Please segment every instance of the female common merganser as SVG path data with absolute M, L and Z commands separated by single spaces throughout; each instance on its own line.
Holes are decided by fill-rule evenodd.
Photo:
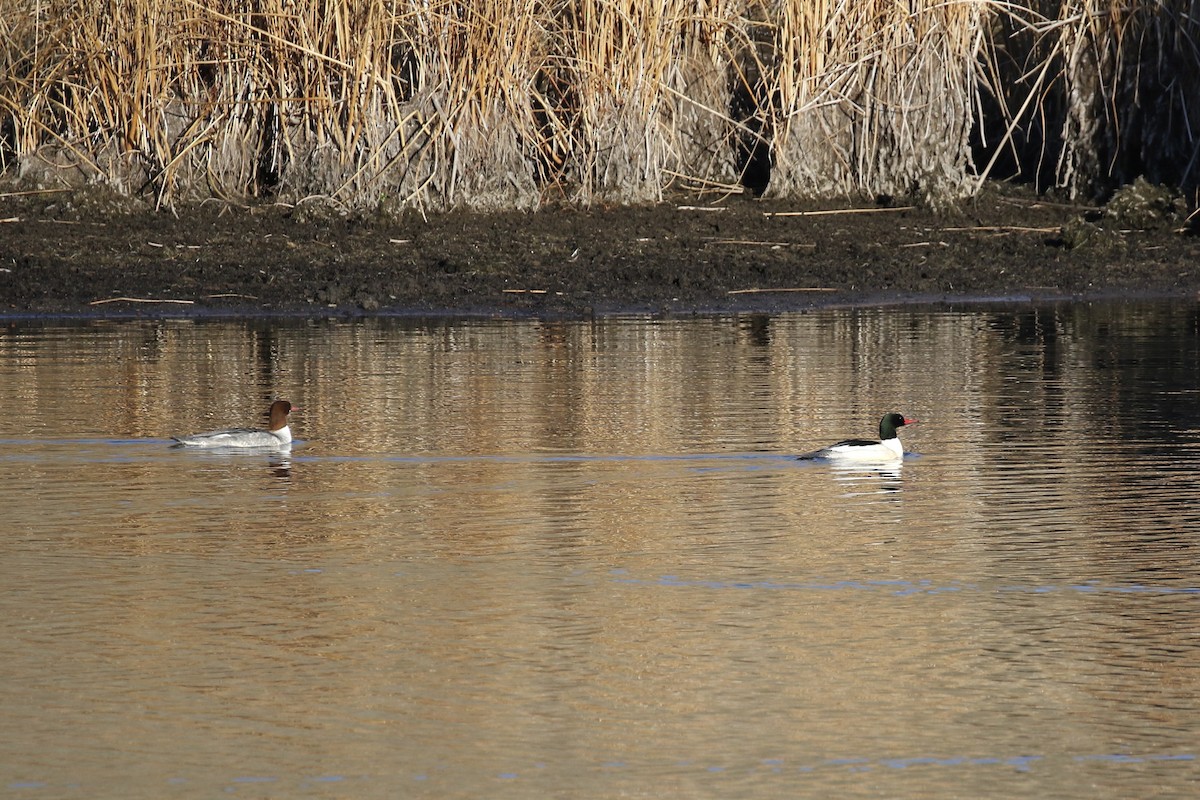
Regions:
M 916 423 L 917 420 L 908 418 L 901 414 L 893 412 L 882 416 L 879 427 L 880 441 L 856 439 L 845 440 L 813 452 L 801 456 L 802 460 L 819 458 L 842 461 L 878 462 L 900 460 L 904 455 L 903 447 L 898 437 L 897 428 Z
M 268 430 L 244 428 L 229 429 L 173 438 L 177 446 L 213 448 L 285 448 L 290 446 L 292 437 L 287 417 L 294 407 L 287 400 L 275 400 L 268 410 L 269 424 Z

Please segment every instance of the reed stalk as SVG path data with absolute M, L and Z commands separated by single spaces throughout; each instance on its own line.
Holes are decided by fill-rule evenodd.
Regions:
M 985 0 L 130 0 L 0 0 L 0 174 L 53 185 L 99 182 L 167 204 L 200 197 L 300 199 L 318 194 L 350 207 L 536 207 L 547 202 L 642 202 L 678 187 L 700 191 L 754 190 L 781 198 L 833 195 L 897 195 L 937 202 L 970 194 L 1002 150 L 1023 164 L 1034 150 L 1059 184 L 1080 189 L 1141 168 L 1196 181 L 1196 23 L 1187 0 L 1028 0 L 1023 4 Z M 1158 112 L 1137 101 L 1149 92 L 1165 104 Z
M 1200 22 L 1194 0 L 1037 0 L 1028 6 L 1016 7 L 998 4 L 981 61 L 986 73 L 979 136 L 991 137 L 990 160 L 982 171 L 986 176 L 996 164 L 1001 177 L 1016 175 L 1065 190 L 1073 197 L 1103 198 L 1106 193 L 1143 175 L 1153 182 L 1194 190 L 1200 183 Z

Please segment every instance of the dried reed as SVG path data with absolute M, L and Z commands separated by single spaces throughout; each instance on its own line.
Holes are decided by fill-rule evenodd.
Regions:
M 980 176 L 987 176 L 999 162 L 1002 175 L 1022 175 L 1044 186 L 1055 185 L 1075 196 L 1095 197 L 1145 174 L 1152 182 L 1194 189 L 1200 182 L 1200 24 L 1194 0 L 1032 0 L 1020 6 L 998 3 L 989 36 L 984 39 L 985 90 L 978 131 L 985 141 L 990 134 L 989 159 Z
M 953 199 L 976 189 L 969 138 L 985 110 L 1003 121 L 982 151 L 987 157 L 1034 142 L 1062 185 L 1085 186 L 1124 164 L 1130 127 L 1141 126 L 1141 141 L 1166 154 L 1158 170 L 1168 176 L 1170 160 L 1197 153 L 1180 146 L 1197 128 L 1195 23 L 1185 2 L 1032 0 L 1022 5 L 984 0 L 291 0 L 0 0 L 0 172 L 52 182 L 98 181 L 169 204 L 188 197 L 325 196 L 347 207 L 534 207 L 548 200 L 632 202 L 657 199 L 670 186 L 723 192 L 742 187 L 780 197 L 861 194 Z M 1134 118 L 1121 99 L 1154 88 L 1171 109 Z M 1165 78 L 1181 62 L 1193 68 L 1173 85 Z M 1159 147 L 1155 125 L 1165 125 L 1170 146 Z M 1029 133 L 1041 113 L 1043 135 Z

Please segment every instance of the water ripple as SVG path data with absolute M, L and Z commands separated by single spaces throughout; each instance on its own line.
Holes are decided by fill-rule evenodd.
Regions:
M 669 575 L 646 579 L 622 576 L 620 572 L 614 572 L 612 581 L 621 584 L 675 588 L 688 588 L 778 591 L 812 591 L 817 592 L 842 591 L 882 592 L 898 596 L 931 595 L 966 592 L 1032 594 L 1070 593 L 1083 594 L 1184 595 L 1200 595 L 1200 587 L 1133 584 L 1123 585 L 1105 585 L 1097 580 L 1071 584 L 1019 585 L 988 585 L 971 582 L 937 582 L 929 580 L 847 580 L 791 582 L 785 581 L 747 581 L 684 579 Z

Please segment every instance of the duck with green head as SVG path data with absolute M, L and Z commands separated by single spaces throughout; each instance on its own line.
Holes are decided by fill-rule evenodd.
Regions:
M 870 462 L 874 463 L 901 460 L 905 453 L 898 435 L 898 429 L 906 425 L 916 424 L 917 420 L 909 418 L 900 413 L 892 412 L 883 416 L 879 425 L 880 440 L 854 439 L 844 440 L 801 456 L 805 459 L 825 459 L 844 462 Z

